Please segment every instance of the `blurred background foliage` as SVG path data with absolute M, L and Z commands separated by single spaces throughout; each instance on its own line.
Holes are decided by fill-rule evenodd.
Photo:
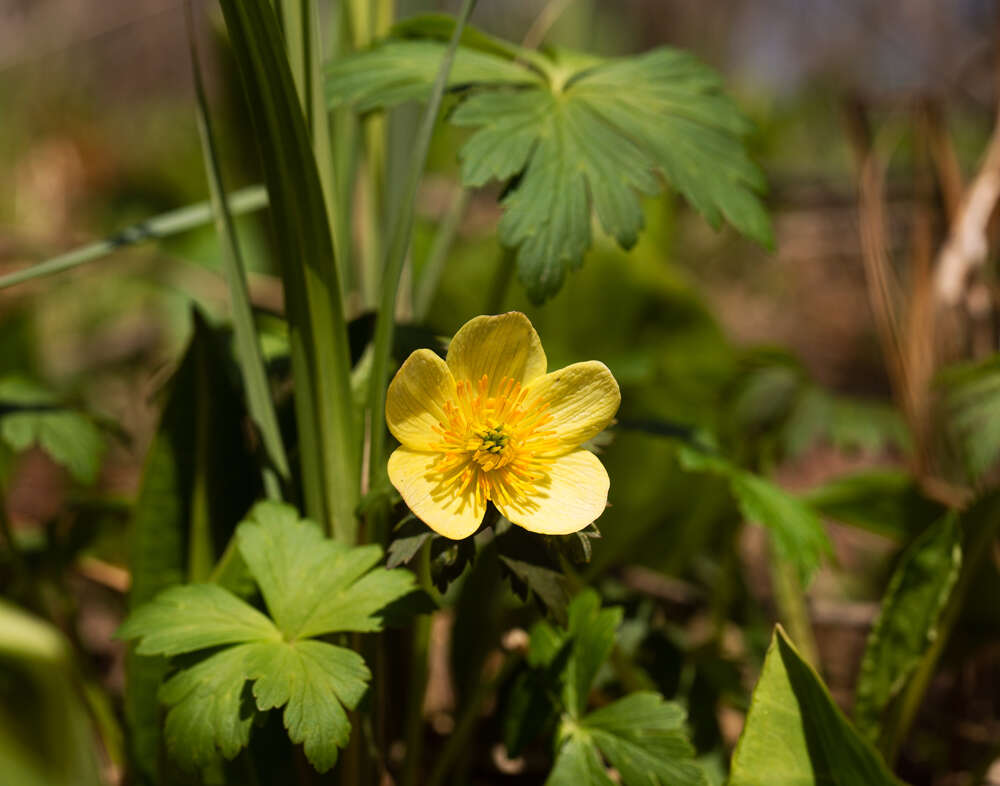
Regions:
M 899 555 L 941 512 L 997 481 L 1000 411 L 995 268 L 987 266 L 962 307 L 920 332 L 921 265 L 943 244 L 960 193 L 988 149 L 996 111 L 996 5 L 987 1 L 880 3 L 873 0 L 728 0 L 696 4 L 678 0 L 481 0 L 472 21 L 492 34 L 519 42 L 549 6 L 561 6 L 547 41 L 605 55 L 627 54 L 664 44 L 686 48 L 722 72 L 729 91 L 755 124 L 750 150 L 767 175 L 776 249 L 769 253 L 727 228 L 715 232 L 675 194 L 643 200 L 645 230 L 629 253 L 597 231 L 593 248 L 553 300 L 537 307 L 525 296 L 496 240 L 496 185 L 459 199 L 457 150 L 469 133 L 442 122 L 435 135 L 399 310 L 400 319 L 446 337 L 475 314 L 515 309 L 527 312 L 544 342 L 552 369 L 587 357 L 604 360 L 623 387 L 618 424 L 599 447 L 611 477 L 610 505 L 581 576 L 626 608 L 619 646 L 642 671 L 634 678 L 686 703 L 698 752 L 721 774 L 740 729 L 778 609 L 765 536 L 759 527 L 746 527 L 725 477 L 682 469 L 677 446 L 708 433 L 730 461 L 771 478 L 824 515 L 833 548 L 806 595 L 819 664 L 835 700 L 849 708 L 868 631 Z M 84 702 L 40 715 L 69 725 L 84 706 L 101 728 L 103 778 L 119 779 L 124 766 L 114 713 L 95 698 L 95 683 L 121 702 L 124 650 L 109 637 L 124 612 L 136 501 L 145 463 L 156 460 L 165 381 L 177 371 L 193 333 L 224 324 L 229 313 L 217 237 L 208 225 L 98 260 L 65 274 L 0 291 L 0 516 L 19 549 L 0 555 L 5 595 L 45 599 L 33 612 L 54 622 L 81 655 L 71 668 L 49 630 L 35 633 Z M 8 187 L 0 190 L 0 276 L 156 214 L 207 198 L 180 4 L 167 0 L 83 4 L 65 0 L 0 0 L 0 163 Z M 988 777 L 1000 737 L 998 582 L 994 554 L 987 557 L 898 768 L 913 784 L 961 784 Z M 490 565 L 477 563 L 451 591 L 457 605 L 433 631 L 443 668 L 433 672 L 425 707 L 431 744 L 440 744 L 497 635 L 533 618 L 514 595 L 482 598 L 471 589 Z M 248 117 L 218 9 L 207 3 L 199 29 L 227 184 L 234 189 L 261 180 Z M 240 216 L 237 225 L 279 400 L 287 395 L 280 289 L 265 210 Z M 881 158 L 882 249 L 903 301 L 874 297 L 863 174 L 873 154 Z M 502 738 L 499 712 L 466 756 L 466 771 L 488 783 L 502 771 L 538 783 L 539 750 L 510 761 L 491 747 Z M 385 184 L 391 194 L 401 190 L 417 112 L 406 104 L 389 113 Z M 427 308 L 407 290 L 433 260 L 438 227 L 454 212 L 457 235 Z M 236 508 L 254 497 L 242 452 L 213 480 Z M 181 456 L 197 453 L 198 436 L 179 415 L 167 422 Z M 235 378 L 210 360 L 201 372 L 227 401 Z M 885 311 L 908 328 L 901 347 L 885 349 Z M 398 0 L 397 15 L 455 8 L 455 3 Z M 10 652 L 0 640 L 0 658 L 30 672 L 36 655 Z M 3 673 L 0 688 L 5 705 L 29 685 Z M 76 694 L 40 688 L 39 702 L 71 701 Z M 349 315 L 363 319 L 365 302 L 348 302 Z M 908 357 L 936 357 L 924 371 Z M 221 513 L 230 529 L 243 511 Z M 604 669 L 596 685 L 621 678 Z M 88 757 L 75 743 L 65 755 Z M 26 581 L 44 590 L 23 594 Z

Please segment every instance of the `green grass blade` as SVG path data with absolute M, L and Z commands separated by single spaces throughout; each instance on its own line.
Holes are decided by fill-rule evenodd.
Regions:
M 220 1 L 247 97 L 271 201 L 271 212 L 282 260 L 296 391 L 296 405 L 307 506 L 310 516 L 319 516 L 340 540 L 354 541 L 357 526 L 354 513 L 360 494 L 360 438 L 352 407 L 349 346 L 327 213 L 314 154 L 273 8 L 267 0 Z
M 211 223 L 213 219 L 212 203 L 206 201 L 182 207 L 127 227 L 99 241 L 62 254 L 21 270 L 0 276 L 0 289 L 66 271 L 91 261 L 108 256 L 117 251 L 147 241 L 160 239 Z M 267 189 L 260 185 L 253 185 L 228 194 L 227 200 L 230 212 L 235 215 L 253 212 L 268 205 Z
M 382 273 L 380 300 L 375 329 L 371 392 L 371 443 L 369 473 L 369 488 L 380 487 L 386 470 L 385 461 L 386 429 L 384 423 L 384 415 L 389 358 L 391 354 L 396 300 L 401 276 L 412 233 L 415 203 L 419 181 L 425 167 L 430 141 L 449 73 L 462 32 L 477 0 L 465 0 L 442 62 L 416 137 L 408 180 L 402 201 L 397 205 Z M 379 538 L 385 533 L 375 533 Z
M 282 497 L 279 477 L 287 481 L 289 477 L 289 466 L 272 400 L 249 297 L 244 266 L 232 217 L 224 198 L 225 190 L 202 77 L 190 0 L 185 9 L 196 101 L 196 116 L 217 231 L 222 246 L 223 266 L 229 288 L 236 347 L 251 416 L 259 428 L 261 440 L 271 465 L 262 469 L 265 489 L 269 498 L 280 501 Z

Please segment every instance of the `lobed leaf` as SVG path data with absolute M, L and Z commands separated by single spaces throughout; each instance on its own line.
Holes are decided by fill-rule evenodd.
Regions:
M 774 244 L 769 220 L 758 196 L 765 188 L 764 176 L 747 154 L 742 140 L 751 127 L 723 92 L 718 75 L 689 54 L 664 47 L 635 57 L 605 60 L 562 50 L 543 55 L 524 51 L 469 30 L 456 57 L 450 87 L 463 90 L 452 123 L 476 129 L 460 151 L 463 183 L 476 187 L 492 180 L 510 180 L 498 233 L 503 244 L 516 249 L 519 277 L 533 300 L 541 302 L 559 291 L 568 270 L 578 268 L 591 244 L 591 212 L 595 212 L 605 231 L 627 250 L 635 243 L 643 223 L 638 194 L 658 194 L 661 175 L 717 228 L 724 219 L 766 247 Z M 370 50 L 329 65 L 327 92 L 332 107 L 350 103 L 363 113 L 424 96 L 444 47 L 436 40 L 390 40 Z M 440 37 L 446 25 L 439 20 L 433 23 L 412 22 L 396 34 Z
M 141 639 L 136 652 L 143 655 L 160 654 L 170 656 L 228 644 L 280 639 L 280 632 L 270 619 L 227 590 L 215 584 L 188 584 L 171 587 L 158 594 L 155 599 L 134 611 L 118 630 L 117 636 L 126 639 Z
M 627 786 L 708 786 L 704 773 L 694 760 L 694 749 L 687 737 L 684 726 L 685 712 L 679 705 L 666 701 L 656 692 L 640 691 L 629 695 L 586 716 L 582 722 L 590 737 L 621 777 L 621 782 Z
M 570 734 L 558 752 L 554 766 L 545 782 L 545 786 L 580 786 L 584 784 L 591 786 L 615 786 L 608 774 L 597 749 L 585 733 L 577 731 Z
M 239 547 L 244 559 L 258 583 L 275 623 L 287 639 L 310 637 L 338 631 L 374 631 L 382 629 L 378 611 L 414 590 L 413 574 L 403 570 L 371 569 L 382 560 L 382 549 L 376 545 L 349 547 L 324 537 L 317 524 L 300 519 L 293 507 L 271 502 L 260 502 L 238 530 Z

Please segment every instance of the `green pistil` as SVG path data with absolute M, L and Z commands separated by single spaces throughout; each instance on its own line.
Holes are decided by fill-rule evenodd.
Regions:
M 497 454 L 501 453 L 506 446 L 509 440 L 509 436 L 505 431 L 503 426 L 496 426 L 479 435 L 482 440 L 481 449 L 491 453 Z

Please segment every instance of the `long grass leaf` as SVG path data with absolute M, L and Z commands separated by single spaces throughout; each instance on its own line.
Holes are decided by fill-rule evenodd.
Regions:
M 202 77 L 190 0 L 184 4 L 196 100 L 196 116 L 217 230 L 222 247 L 223 265 L 229 289 L 236 346 L 250 413 L 259 428 L 261 439 L 270 463 L 263 470 L 263 479 L 268 498 L 281 501 L 282 495 L 278 475 L 287 482 L 289 475 L 289 465 L 271 395 L 248 292 L 244 266 L 232 217 L 224 198 L 225 190 Z
M 431 138 L 452 63 L 465 25 L 477 0 L 465 0 L 447 49 L 445 53 L 415 140 L 408 179 L 402 201 L 397 205 L 382 273 L 380 301 L 375 328 L 370 410 L 372 419 L 369 473 L 369 487 L 379 487 L 385 472 L 385 455 L 386 433 L 382 414 L 385 408 L 387 373 L 392 346 L 396 299 L 405 259 L 411 240 L 417 191 L 426 161 Z M 380 538 L 384 533 L 375 533 Z
M 357 526 L 354 511 L 360 495 L 360 438 L 352 407 L 349 346 L 325 203 L 310 138 L 289 67 L 275 12 L 268 0 L 220 0 L 247 99 L 271 201 L 271 213 L 282 258 L 282 272 L 287 300 L 293 372 L 296 384 L 296 409 L 308 514 L 324 521 L 340 540 L 354 541 Z
M 212 203 L 205 201 L 182 207 L 129 226 L 99 241 L 51 258 L 26 268 L 0 276 L 0 289 L 67 271 L 88 262 L 108 256 L 117 251 L 147 241 L 160 239 L 208 224 L 213 221 Z M 255 211 L 267 206 L 269 197 L 264 186 L 254 185 L 230 193 L 227 198 L 229 210 L 234 216 Z

